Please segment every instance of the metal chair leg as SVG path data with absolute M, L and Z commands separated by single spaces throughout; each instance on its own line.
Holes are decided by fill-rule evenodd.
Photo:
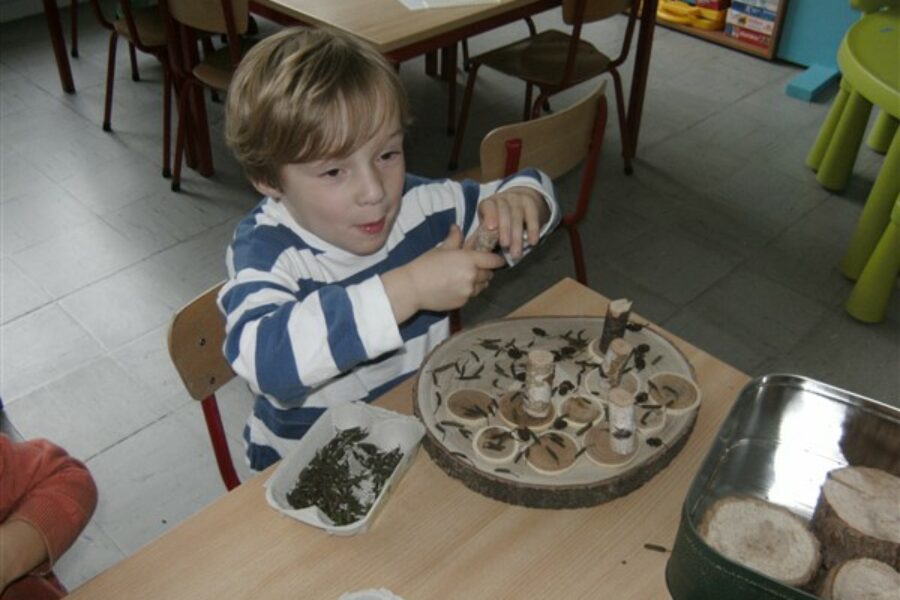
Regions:
M 110 35 L 108 55 L 107 76 L 105 98 L 104 114 L 102 127 L 104 131 L 111 132 L 111 116 L 116 59 L 117 40 L 118 36 L 116 32 L 112 31 Z

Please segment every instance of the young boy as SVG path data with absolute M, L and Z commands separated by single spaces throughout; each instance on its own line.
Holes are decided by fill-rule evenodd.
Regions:
M 260 471 L 282 457 L 329 405 L 357 400 L 371 401 L 417 369 L 428 352 L 449 335 L 447 311 L 460 307 L 488 286 L 493 270 L 506 265 L 504 258 L 494 252 L 475 250 L 473 233 L 480 227 L 499 237 L 499 244 L 512 264 L 531 246 L 560 219 L 549 179 L 533 169 L 491 184 L 428 180 L 406 174 L 403 143 L 408 111 L 405 93 L 394 68 L 374 49 L 353 37 L 332 30 L 286 30 L 259 42 L 242 61 L 229 90 L 226 112 L 226 140 L 257 190 L 266 197 L 238 226 L 227 256 L 229 278 L 218 299 L 226 320 L 225 356 L 258 396 L 244 433 L 250 467 Z

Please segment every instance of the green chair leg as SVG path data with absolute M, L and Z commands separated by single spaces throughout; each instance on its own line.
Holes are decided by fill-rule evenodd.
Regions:
M 821 128 L 815 141 L 806 158 L 805 164 L 814 170 L 818 169 L 825 155 L 843 112 L 852 89 L 846 81 L 842 78 L 838 93 L 834 100 L 827 116 Z
M 894 201 L 900 192 L 900 133 L 895 135 L 868 197 L 840 267 L 841 272 L 850 279 L 856 279 L 860 275 L 891 217 Z
M 857 92 L 852 90 L 847 102 L 817 173 L 817 181 L 825 188 L 834 191 L 839 191 L 845 188 L 853 168 L 865 131 L 871 110 L 872 104 Z
M 897 277 L 900 272 L 900 195 L 895 202 L 890 221 L 851 293 L 845 307 L 848 313 L 858 320 L 869 323 L 877 323 L 884 319 L 890 297 L 897 283 Z
M 883 154 L 887 152 L 893 139 L 898 127 L 898 120 L 886 112 L 882 109 L 880 112 L 867 140 L 867 145 L 873 150 L 878 153 Z

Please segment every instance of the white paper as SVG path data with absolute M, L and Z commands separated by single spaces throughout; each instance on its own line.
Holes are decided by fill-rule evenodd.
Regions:
M 266 498 L 270 506 L 287 516 L 337 535 L 352 535 L 366 531 L 394 486 L 411 463 L 419 444 L 425 432 L 425 428 L 417 418 L 363 403 L 354 402 L 330 408 L 323 413 L 297 445 L 281 462 L 267 482 Z M 386 452 L 399 447 L 402 454 L 400 461 L 366 515 L 357 522 L 337 527 L 317 506 L 295 509 L 287 503 L 287 495 L 294 487 L 301 471 L 312 459 L 318 450 L 329 442 L 338 430 L 359 427 L 368 431 L 367 443 L 371 443 Z
M 439 8 L 485 4 L 498 4 L 504 0 L 399 0 L 408 10 L 419 10 L 433 8 Z

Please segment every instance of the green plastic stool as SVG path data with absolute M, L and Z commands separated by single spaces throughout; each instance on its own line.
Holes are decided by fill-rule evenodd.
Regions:
M 895 133 L 876 180 L 869 194 L 845 254 L 840 265 L 840 270 L 844 275 L 853 280 L 858 278 L 891 218 L 891 212 L 896 197 L 900 191 L 900 134 Z
M 884 319 L 888 304 L 900 273 L 900 195 L 898 195 L 894 203 L 889 222 L 857 281 L 845 306 L 848 313 L 858 320 L 869 323 L 877 323 Z M 894 136 L 896 141 L 900 136 Z
M 900 114 L 900 35 L 898 28 L 900 11 L 896 5 L 887 10 L 876 11 L 865 15 L 847 31 L 838 52 L 838 63 L 842 73 L 842 78 L 839 92 L 813 146 L 806 159 L 806 164 L 816 170 L 819 183 L 829 190 L 840 191 L 846 187 L 861 144 L 873 105 L 879 107 L 881 112 L 869 139 L 869 145 L 877 151 L 884 152 L 893 137 Z M 853 2 L 856 7 L 867 9 L 871 6 L 858 6 L 860 2 Z

